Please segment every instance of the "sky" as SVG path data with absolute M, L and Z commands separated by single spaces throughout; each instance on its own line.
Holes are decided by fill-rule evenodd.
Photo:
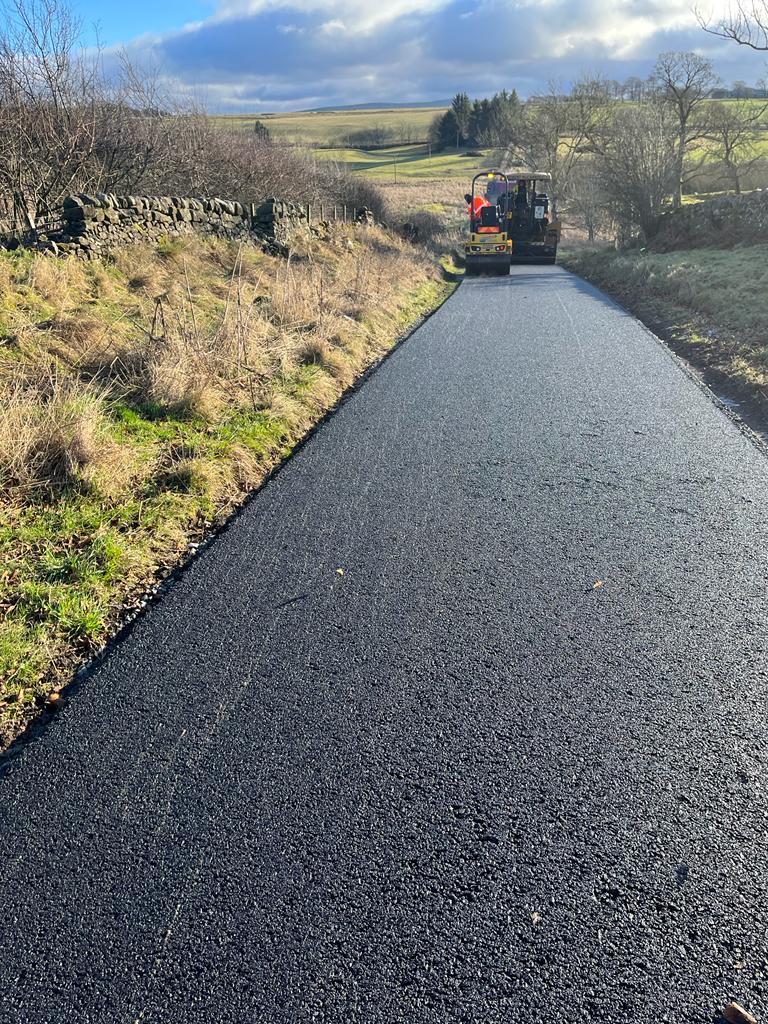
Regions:
M 725 82 L 741 79 L 751 83 L 768 75 L 768 54 L 758 54 L 703 33 L 692 10 L 693 0 L 140 0 L 107 6 L 100 0 L 74 0 L 89 40 L 97 35 L 108 52 L 125 46 L 136 61 L 158 68 L 174 88 L 192 93 L 214 111 L 233 112 L 273 111 L 370 102 L 416 102 L 442 100 L 464 89 L 473 97 L 515 87 L 523 97 L 541 91 L 552 79 L 566 86 L 582 74 L 598 72 L 609 78 L 646 77 L 658 52 L 693 49 L 711 58 Z M 700 5 L 706 12 L 722 13 L 726 3 L 701 0 Z

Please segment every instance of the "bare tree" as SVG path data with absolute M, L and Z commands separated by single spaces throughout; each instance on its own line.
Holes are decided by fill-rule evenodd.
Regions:
M 552 190 L 559 200 L 567 200 L 575 170 L 582 154 L 598 152 L 615 106 L 609 86 L 600 78 L 584 78 L 575 84 L 570 94 L 563 94 L 555 83 L 551 83 L 548 94 L 530 100 L 526 106 L 524 125 L 516 155 L 533 168 L 547 171 L 552 177 L 553 185 Z
M 89 177 L 97 190 L 117 193 L 138 191 L 150 181 L 158 168 L 166 168 L 172 161 L 184 118 L 203 115 L 187 104 L 183 106 L 161 86 L 162 77 L 158 69 L 133 64 L 125 51 L 118 56 L 119 64 L 110 82 L 102 82 L 102 97 L 97 109 L 97 130 Z
M 258 133 L 223 129 L 202 110 L 163 92 L 160 74 L 132 65 L 125 55 L 115 73 L 104 76 L 99 53 L 82 49 L 79 23 L 63 0 L 0 0 L 0 193 L 7 201 L 11 231 L 33 238 L 68 193 L 97 192 L 225 196 L 255 202 L 273 194 L 298 201 L 323 201 L 371 207 L 379 218 L 385 216 L 383 201 L 368 181 L 356 179 L 332 163 L 314 161 L 310 154 L 273 144 Z
M 2 6 L 3 21 L 0 31 L 0 189 L 10 197 L 15 219 L 33 234 L 39 220 L 49 212 L 53 203 L 69 190 L 89 161 L 95 145 L 99 74 L 97 57 L 85 55 L 79 46 L 80 26 L 67 7 L 57 0 L 11 0 Z
M 630 237 L 638 227 L 647 240 L 657 233 L 660 218 L 676 185 L 678 169 L 677 146 L 677 125 L 668 106 L 662 102 L 652 100 L 644 104 L 632 105 L 617 110 L 602 152 L 596 159 L 608 206 L 618 224 L 622 238 Z
M 741 194 L 743 177 L 751 171 L 760 159 L 760 153 L 756 144 L 756 133 L 760 128 L 768 111 L 768 104 L 759 106 L 747 100 L 713 102 L 708 117 L 708 132 L 713 154 L 721 163 L 729 185 L 737 194 Z
M 571 185 L 571 196 L 568 204 L 569 222 L 572 218 L 576 225 L 586 231 L 589 242 L 594 242 L 597 235 L 607 230 L 611 220 L 600 170 L 599 162 L 593 158 L 586 158 L 577 164 Z
M 699 9 L 695 10 L 701 27 L 711 34 L 735 41 L 739 44 L 758 51 L 768 51 L 768 0 L 738 0 L 729 6 L 727 13 L 723 17 L 715 18 L 703 14 Z
M 677 121 L 677 183 L 674 195 L 675 206 L 681 206 L 686 176 L 685 160 L 692 146 L 706 136 L 706 126 L 699 115 L 706 109 L 708 96 L 719 80 L 710 61 L 692 52 L 668 52 L 659 56 L 653 69 L 651 80 L 659 96 L 673 111 Z

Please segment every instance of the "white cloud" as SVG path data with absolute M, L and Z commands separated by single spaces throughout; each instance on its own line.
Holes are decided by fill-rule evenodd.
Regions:
M 341 21 L 350 27 L 348 31 L 358 33 L 369 32 L 408 15 L 425 15 L 448 5 L 451 0 L 392 0 L 385 4 L 378 0 L 221 0 L 214 17 L 217 21 L 258 16 L 268 12 L 288 8 L 308 14 L 332 14 L 331 21 Z
M 585 71 L 600 71 L 611 79 L 647 74 L 657 53 L 671 49 L 696 49 L 714 58 L 725 79 L 758 79 L 764 72 L 764 59 L 702 32 L 690 8 L 691 0 L 389 0 L 223 0 L 211 19 L 159 38 L 136 41 L 133 49 L 148 51 L 155 62 L 184 87 L 203 88 L 215 106 L 231 109 L 274 109 L 340 103 L 442 99 L 463 88 L 475 95 L 515 86 L 524 94 L 537 90 L 552 77 L 565 83 Z

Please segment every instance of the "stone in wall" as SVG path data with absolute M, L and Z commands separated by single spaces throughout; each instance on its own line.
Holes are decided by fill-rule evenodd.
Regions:
M 47 234 L 38 247 L 90 259 L 119 247 L 142 242 L 157 244 L 161 239 L 191 233 L 236 240 L 247 238 L 261 244 L 271 252 L 287 256 L 296 240 L 310 235 L 326 237 L 330 228 L 327 223 L 310 223 L 307 209 L 297 204 L 272 197 L 256 206 L 217 198 L 126 196 L 99 193 L 71 195 L 64 200 L 61 212 L 61 228 Z M 362 224 L 373 223 L 373 214 L 365 208 L 357 213 L 356 222 Z
M 248 237 L 251 233 L 251 211 L 240 203 L 219 199 L 176 197 L 152 197 L 118 196 L 110 194 L 78 194 L 65 199 L 62 208 L 62 228 L 47 235 L 60 251 L 90 258 L 119 246 L 143 241 L 157 244 L 164 237 L 177 236 L 191 232 L 233 239 Z

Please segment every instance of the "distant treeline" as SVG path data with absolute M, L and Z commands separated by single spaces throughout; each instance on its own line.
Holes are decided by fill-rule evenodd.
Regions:
M 328 148 L 358 148 L 371 150 L 396 145 L 412 145 L 424 142 L 423 135 L 424 131 L 423 127 L 404 119 L 395 126 L 386 126 L 379 123 L 375 123 L 354 131 L 350 131 L 338 136 L 328 144 Z
M 712 99 L 768 99 L 768 87 L 764 86 L 749 86 L 742 82 L 734 82 L 730 89 L 722 88 L 715 89 L 710 93 Z
M 500 91 L 489 98 L 471 100 L 466 92 L 456 93 L 447 111 L 435 117 L 430 127 L 429 140 L 437 149 L 469 147 L 506 147 L 520 136 L 524 126 L 526 107 L 551 99 L 552 95 L 530 97 L 525 103 L 520 101 L 516 89 Z M 647 80 L 632 76 L 623 82 L 610 79 L 599 79 L 600 93 L 608 100 L 639 103 L 649 101 L 659 91 L 659 80 L 652 75 Z M 742 81 L 735 81 L 729 89 L 719 84 L 707 91 L 707 99 L 768 99 L 768 87 L 761 85 L 751 86 Z M 562 94 L 560 98 L 566 101 L 570 94 Z
M 510 140 L 518 135 L 523 116 L 523 106 L 515 89 L 510 92 L 503 90 L 489 98 L 471 100 L 466 92 L 457 93 L 453 99 L 450 107 L 446 112 L 435 117 L 430 127 L 429 140 L 437 149 L 472 146 L 489 147 L 499 147 L 507 145 Z
M 473 101 L 463 92 L 455 94 L 449 109 L 435 118 L 430 131 L 436 148 L 479 146 L 496 148 L 495 159 L 509 167 L 520 166 L 547 172 L 552 180 L 549 189 L 573 221 L 583 226 L 590 239 L 602 233 L 623 241 L 653 237 L 666 210 L 682 204 L 684 194 L 695 191 L 742 190 L 768 186 L 768 99 L 761 99 L 764 91 L 736 81 L 732 89 L 725 89 L 710 61 L 694 52 L 668 52 L 659 55 L 649 77 L 620 83 L 589 75 L 577 81 L 567 93 L 554 85 L 548 92 L 521 102 L 514 90 Z

